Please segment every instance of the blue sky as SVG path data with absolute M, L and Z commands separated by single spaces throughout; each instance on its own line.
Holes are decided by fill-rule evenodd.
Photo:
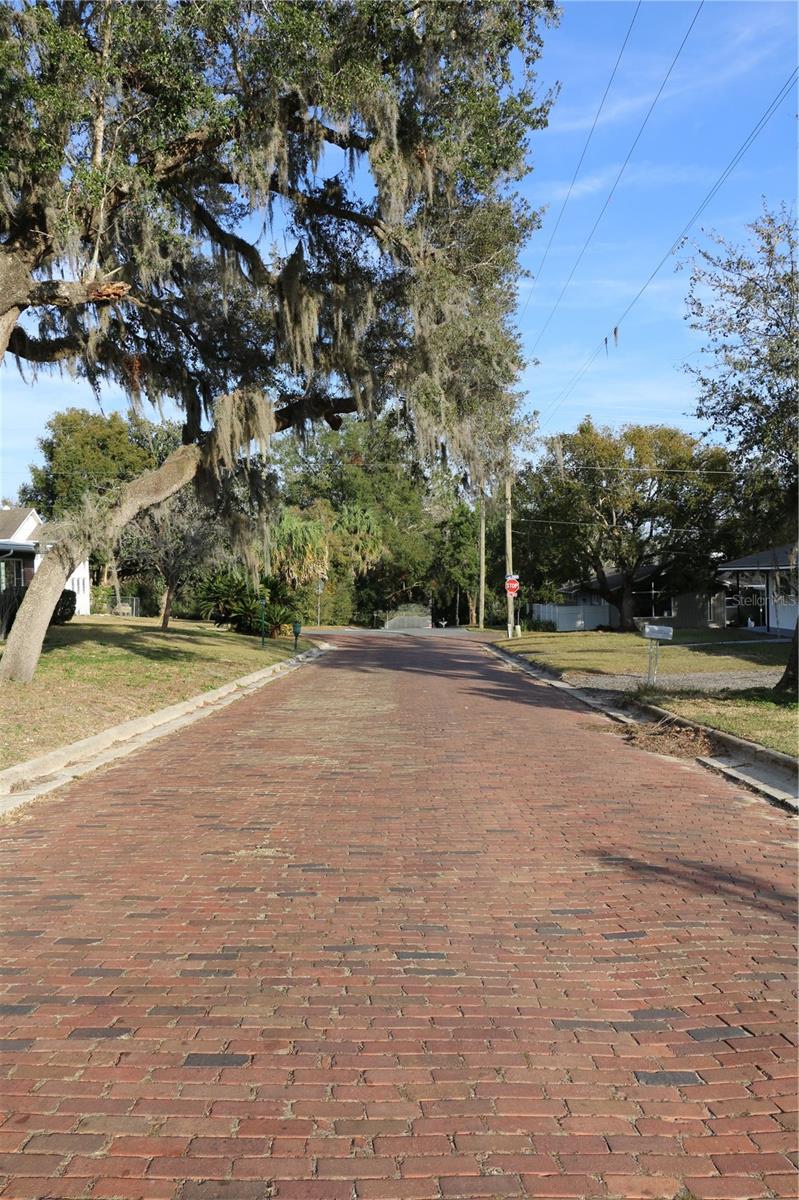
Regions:
M 565 401 L 558 399 L 663 256 L 796 65 L 797 9 L 792 2 L 709 0 L 703 6 L 587 252 L 535 352 L 540 365 L 527 367 L 523 381 L 528 408 L 539 410 L 544 434 L 571 430 L 587 412 L 604 424 L 667 422 L 697 432 L 691 380 L 679 367 L 701 344 L 683 320 L 689 271 L 675 272 L 676 259 L 667 262 L 620 328 L 618 348 L 610 342 Z M 528 359 L 698 7 L 697 0 L 643 1 L 567 207 L 539 278 L 522 283 L 519 326 Z M 562 83 L 548 129 L 532 138 L 530 160 L 533 170 L 520 189 L 534 206 L 547 205 L 541 229 L 523 257 L 525 267 L 536 272 L 636 7 L 630 0 L 566 0 L 559 27 L 547 35 L 540 73 L 542 84 Z M 796 90 L 788 97 L 689 234 L 689 241 L 702 242 L 702 230 L 715 229 L 736 242 L 746 239 L 746 225 L 758 215 L 763 195 L 770 204 L 796 200 Z M 690 259 L 690 243 L 678 258 Z
M 574 279 L 535 351 L 540 365 L 528 365 L 521 380 L 528 409 L 541 412 L 543 433 L 571 430 L 587 412 L 599 423 L 666 422 L 697 432 L 702 428 L 693 417 L 692 383 L 679 367 L 701 344 L 683 320 L 688 271 L 676 273 L 674 259 L 667 262 L 620 328 L 619 344 L 603 351 L 565 401 L 561 394 L 616 321 L 756 123 L 796 64 L 797 10 L 792 0 L 706 0 Z M 528 359 L 698 6 L 698 0 L 643 0 L 602 114 L 540 277 L 521 283 L 518 325 Z M 531 138 L 530 172 L 519 188 L 535 207 L 547 206 L 542 226 L 523 255 L 523 266 L 536 272 L 636 6 L 633 0 L 565 0 L 559 27 L 546 32 L 539 74 L 542 90 L 561 82 L 549 127 Z M 710 205 L 689 238 L 701 242 L 703 227 L 742 242 L 765 197 L 769 204 L 796 200 L 796 93 L 794 89 Z M 36 382 L 23 383 L 11 363 L 0 369 L 0 495 L 13 498 L 37 453 L 36 442 L 52 412 L 71 406 L 93 407 L 96 403 L 85 383 L 41 372 Z M 121 395 L 104 396 L 104 410 L 127 407 Z M 680 258 L 690 258 L 690 244 Z

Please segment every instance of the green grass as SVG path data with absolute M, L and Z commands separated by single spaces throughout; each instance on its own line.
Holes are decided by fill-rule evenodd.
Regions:
M 794 698 L 777 696 L 769 688 L 751 688 L 740 692 L 704 693 L 641 689 L 640 698 L 664 708 L 680 716 L 793 756 L 799 756 L 799 706 Z
M 0 769 L 99 732 L 108 727 L 148 713 L 216 687 L 293 655 L 293 638 L 268 640 L 262 650 L 259 639 L 219 630 L 207 623 L 175 620 L 163 634 L 156 619 L 129 619 L 98 616 L 75 618 L 68 625 L 50 628 L 34 680 L 30 685 L 6 684 L 0 692 L 0 727 L 4 732 L 0 749 Z M 299 650 L 307 649 L 312 644 L 300 638 Z
M 592 631 L 568 633 L 529 633 L 512 640 L 504 638 L 496 642 L 499 646 L 562 675 L 575 672 L 646 677 L 648 642 L 637 633 L 607 633 Z M 675 630 L 673 643 L 663 643 L 660 654 L 659 673 L 664 674 L 701 673 L 782 668 L 788 659 L 789 642 L 767 643 L 735 630 Z

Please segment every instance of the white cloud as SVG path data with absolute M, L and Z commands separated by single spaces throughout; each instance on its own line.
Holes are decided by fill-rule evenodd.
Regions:
M 758 4 L 755 8 L 758 17 L 752 19 L 753 5 L 709 5 L 705 13 L 701 14 L 681 58 L 670 77 L 657 104 L 692 99 L 706 92 L 717 92 L 725 86 L 753 72 L 776 53 L 784 56 L 786 39 L 794 43 L 796 36 L 796 10 L 793 4 Z M 628 89 L 620 95 L 611 95 L 598 119 L 597 128 L 618 123 L 638 113 L 643 114 L 654 98 L 670 58 L 663 54 L 655 56 L 648 52 L 631 53 L 631 47 L 627 53 L 627 83 L 614 83 L 614 91 L 620 87 Z M 554 105 L 548 127 L 556 134 L 588 132 L 593 125 L 597 102 L 593 100 L 590 107 Z M 698 52 L 694 49 L 703 32 L 707 34 L 708 11 L 716 17 L 723 12 L 728 21 L 719 36 L 707 35 Z M 743 20 L 737 19 L 737 10 L 743 10 Z M 688 6 L 680 4 L 673 7 L 682 10 Z M 674 51 L 680 42 L 675 40 Z
M 636 164 L 628 165 L 619 183 L 618 188 L 663 188 L 688 184 L 706 184 L 712 181 L 716 174 L 709 168 L 687 164 L 674 164 L 646 161 Z M 608 190 L 617 176 L 621 163 L 612 163 L 582 178 L 578 178 L 572 190 L 570 202 Z M 568 193 L 570 184 L 566 181 L 554 181 L 550 183 L 540 181 L 538 186 L 542 191 L 542 200 L 536 199 L 536 203 L 550 203 L 561 202 Z

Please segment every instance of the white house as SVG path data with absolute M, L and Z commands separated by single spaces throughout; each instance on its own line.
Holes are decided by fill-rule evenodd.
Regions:
M 42 559 L 41 551 L 46 544 L 42 542 L 44 524 L 35 509 L 3 507 L 0 511 L 0 592 L 7 587 L 25 587 L 30 583 Z M 76 614 L 90 615 L 91 584 L 88 559 L 76 565 L 65 586 L 76 593 Z
M 738 624 L 776 633 L 789 634 L 793 632 L 799 610 L 799 598 L 797 590 L 797 547 L 790 543 L 722 563 L 718 572 L 727 590 L 728 613 L 736 614 Z

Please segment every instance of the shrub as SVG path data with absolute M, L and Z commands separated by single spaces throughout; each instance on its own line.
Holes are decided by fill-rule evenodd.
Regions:
M 105 614 L 110 612 L 115 602 L 115 594 L 112 585 L 95 585 L 91 587 L 90 610 L 92 614 Z
M 286 636 L 290 635 L 291 625 L 295 618 L 294 612 L 286 605 L 278 603 L 268 603 L 265 609 L 265 625 L 269 638 L 275 638 L 282 635 Z
M 217 572 L 197 588 L 198 608 L 204 618 L 213 620 L 218 624 L 228 624 L 238 632 L 257 636 L 261 630 L 262 608 L 264 603 L 264 628 L 271 638 L 277 636 L 282 627 L 291 624 L 294 618 L 295 606 L 286 585 L 272 577 L 263 577 L 258 589 L 254 588 L 249 578 L 238 572 L 228 570 Z
M 172 606 L 172 616 L 176 618 L 197 620 L 202 617 L 200 598 L 199 585 L 194 581 L 179 587 Z
M 76 592 L 71 589 L 64 589 L 55 607 L 50 624 L 64 624 L 71 620 L 75 614 L 77 597 Z
M 0 591 L 0 636 L 6 637 L 12 626 L 16 615 L 25 593 L 25 588 L 9 586 Z
M 255 595 L 248 582 L 241 573 L 227 570 L 217 572 L 205 580 L 197 589 L 197 599 L 199 611 L 204 618 L 214 620 L 218 623 L 229 623 L 235 626 L 238 609 L 242 620 L 244 615 L 248 593 Z
M 141 576 L 130 580 L 126 580 L 123 589 L 128 596 L 138 596 L 139 602 L 139 615 L 146 617 L 154 617 L 160 615 L 162 598 L 165 590 L 162 581 L 157 577 Z
M 525 632 L 557 632 L 557 627 L 554 621 L 535 618 L 522 618 L 522 627 Z
M 7 637 L 13 624 L 26 591 L 26 587 L 7 587 L 0 594 L 0 636 Z M 75 615 L 77 597 L 75 591 L 71 589 L 64 589 L 57 603 L 50 621 L 50 625 L 59 624 L 65 624 Z

